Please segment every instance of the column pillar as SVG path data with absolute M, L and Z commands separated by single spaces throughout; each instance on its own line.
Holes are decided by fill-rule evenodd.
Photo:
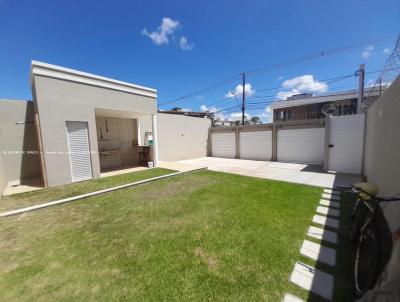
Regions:
M 159 165 L 159 160 L 158 153 L 159 155 L 158 148 L 158 142 L 157 123 L 157 116 L 156 114 L 152 114 L 152 125 L 153 143 L 153 157 L 154 167 L 158 167 Z

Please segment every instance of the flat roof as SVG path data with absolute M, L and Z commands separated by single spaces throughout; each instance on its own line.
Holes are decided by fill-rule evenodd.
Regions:
M 348 91 L 337 92 L 333 93 L 324 95 L 316 96 L 305 98 L 290 100 L 283 100 L 274 102 L 270 105 L 271 109 L 275 109 L 293 107 L 311 104 L 343 100 L 358 98 L 358 90 L 350 90 Z M 364 89 L 364 93 L 370 93 L 373 95 L 379 95 L 379 89 L 373 88 L 371 87 Z M 388 87 L 386 86 L 382 86 L 382 92 Z
M 46 63 L 38 61 L 32 60 L 31 63 L 31 81 L 34 75 L 39 75 L 81 83 L 117 90 L 132 93 L 157 98 L 157 90 L 155 89 L 130 83 L 117 80 L 105 77 L 60 66 Z

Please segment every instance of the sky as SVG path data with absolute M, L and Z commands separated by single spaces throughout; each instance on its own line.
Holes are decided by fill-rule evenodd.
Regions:
M 17 99 L 32 99 L 28 74 L 31 60 L 37 60 L 157 89 L 159 108 L 164 109 L 178 107 L 194 111 L 209 110 L 226 119 L 239 117 L 242 90 L 240 73 L 246 72 L 245 92 L 248 104 L 247 116 L 260 116 L 264 122 L 270 119 L 270 103 L 298 93 L 311 92 L 316 95 L 357 88 L 358 79 L 353 76 L 344 79 L 326 80 L 354 74 L 362 62 L 366 65 L 366 85 L 372 83 L 382 69 L 394 46 L 397 36 L 400 32 L 400 4 L 398 0 L 362 1 L 322 0 L 268 1 L 91 1 L 26 1 L 0 0 L 0 98 Z M 346 51 L 256 74 L 251 71 L 345 46 L 360 44 Z M 228 79 L 232 79 L 214 88 L 190 94 Z

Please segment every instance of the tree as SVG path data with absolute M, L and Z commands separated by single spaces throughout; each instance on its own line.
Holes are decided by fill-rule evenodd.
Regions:
M 247 121 L 249 125 L 250 124 L 262 124 L 262 121 L 261 120 L 258 116 L 254 116 L 250 118 L 251 119 Z

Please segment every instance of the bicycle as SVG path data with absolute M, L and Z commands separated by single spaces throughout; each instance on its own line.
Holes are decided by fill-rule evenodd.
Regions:
M 383 237 L 380 233 L 380 226 L 376 223 L 378 214 L 381 208 L 380 205 L 383 202 L 387 202 L 400 201 L 400 197 L 385 198 L 376 196 L 376 189 L 370 185 L 364 183 L 356 184 L 347 188 L 340 187 L 337 189 L 357 194 L 357 199 L 351 215 L 350 236 L 353 239 L 357 239 L 356 255 L 354 269 L 354 276 L 356 295 L 360 297 L 369 289 L 374 286 L 388 259 L 384 256 L 383 249 Z
M 334 189 L 344 192 L 351 193 L 356 196 L 356 201 L 354 205 L 351 213 L 349 217 L 349 229 L 350 227 L 349 236 L 350 240 L 356 242 L 358 241 L 360 231 L 364 221 L 367 213 L 365 206 L 363 206 L 363 202 L 369 201 L 371 198 L 371 196 L 375 196 L 377 192 L 377 187 L 372 184 L 368 183 L 357 183 L 347 187 L 337 187 Z M 367 194 L 363 192 L 368 192 Z

